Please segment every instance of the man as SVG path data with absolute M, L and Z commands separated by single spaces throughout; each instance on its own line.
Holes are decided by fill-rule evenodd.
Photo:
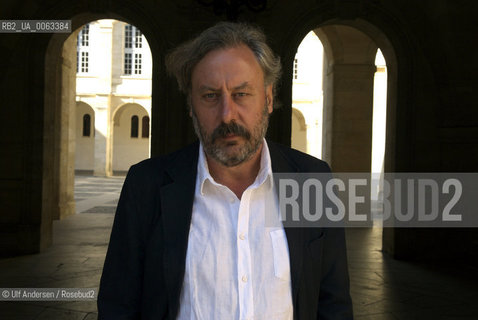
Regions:
M 100 286 L 98 301 L 99 319 L 346 319 L 352 319 L 352 307 L 350 298 L 344 236 L 343 229 L 295 228 L 271 227 L 266 221 L 265 215 L 278 216 L 278 198 L 273 185 L 272 172 L 330 172 L 326 163 L 307 155 L 264 139 L 273 105 L 275 86 L 280 74 L 280 63 L 266 44 L 264 35 L 258 30 L 246 24 L 220 23 L 173 51 L 167 59 L 167 68 L 176 76 L 179 86 L 187 95 L 189 111 L 200 142 L 167 156 L 146 160 L 132 167 L 125 181 L 116 214 Z

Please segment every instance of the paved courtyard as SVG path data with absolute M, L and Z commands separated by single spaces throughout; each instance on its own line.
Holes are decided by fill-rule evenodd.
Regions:
M 347 229 L 347 238 L 352 297 L 354 302 L 355 318 L 361 320 L 466 319 L 478 319 L 478 290 L 477 271 L 470 268 L 441 265 L 422 265 L 390 259 L 380 252 L 381 228 L 371 229 Z M 77 176 L 75 184 L 75 198 L 77 202 L 77 214 L 53 223 L 53 245 L 42 253 L 38 254 L 0 260 L 0 288 L 97 288 L 101 274 L 115 210 L 124 177 L 103 178 L 88 176 Z M 53 302 L 0 302 L 0 320 L 61 320 L 65 319 L 82 320 L 92 320 L 97 319 L 96 301 L 55 301 Z
M 76 210 L 77 214 L 53 223 L 53 245 L 44 252 L 38 254 L 0 260 L 0 287 L 7 288 L 98 288 L 99 281 L 103 265 L 114 215 L 124 177 L 116 177 L 106 178 L 80 175 L 75 178 L 75 190 Z M 73 302 L 57 301 L 55 302 L 0 302 L 0 319 L 17 320 L 29 319 L 61 320 L 65 319 L 82 320 L 90 320 L 97 319 L 96 301 L 77 301 Z

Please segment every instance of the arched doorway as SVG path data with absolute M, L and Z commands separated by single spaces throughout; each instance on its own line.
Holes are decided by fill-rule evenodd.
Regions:
M 113 117 L 113 162 L 112 160 L 113 172 L 116 174 L 124 174 L 128 170 L 130 166 L 150 156 L 150 151 L 149 144 L 150 138 L 149 134 L 150 130 L 149 126 L 150 122 L 150 118 L 149 114 L 145 108 L 138 104 L 126 104 L 117 108 Z
M 293 107 L 292 112 L 291 137 L 291 146 L 296 149 L 307 153 L 307 145 L 308 141 L 307 136 L 307 127 L 306 122 L 304 116 L 301 111 Z
M 324 157 L 337 172 L 371 172 L 372 136 L 372 124 L 375 66 L 376 51 L 379 47 L 391 56 L 387 61 L 387 65 L 391 65 L 390 71 L 396 70 L 393 66 L 395 60 L 393 49 L 388 41 L 380 41 L 386 37 L 377 37 L 377 29 L 373 34 L 375 38 L 368 36 L 375 27 L 362 21 L 361 28 L 355 26 L 334 24 L 321 27 L 315 30 L 324 46 L 326 60 L 325 65 L 327 69 L 324 75 L 324 125 L 323 129 L 324 139 L 323 149 Z M 389 79 L 388 91 L 392 93 L 396 91 L 395 75 L 391 72 Z M 387 100 L 387 109 L 393 108 L 395 100 L 389 96 Z
M 292 119 L 291 146 L 318 158 L 322 157 L 322 135 L 323 101 L 323 87 L 322 83 L 323 75 L 323 47 L 320 41 L 312 30 L 304 38 L 297 49 L 294 61 L 293 74 L 292 99 Z M 294 130 L 294 114 L 299 110 L 304 120 L 304 132 L 300 131 Z M 297 143 L 301 141 L 300 135 L 305 135 L 305 143 Z
M 91 106 L 83 102 L 77 102 L 76 113 L 76 139 L 75 162 L 75 171 L 78 172 L 93 173 L 94 161 L 95 137 L 95 112 Z
M 139 78 L 137 71 L 139 62 L 146 63 L 144 57 L 135 56 L 136 52 L 132 51 L 132 75 L 119 74 L 121 81 L 109 81 L 117 86 L 116 92 L 103 90 L 108 81 L 96 80 L 96 88 L 103 91 L 98 94 L 87 93 L 82 97 L 76 96 L 77 78 L 77 71 L 84 74 L 83 83 L 88 76 L 84 67 L 86 55 L 81 52 L 88 52 L 88 71 L 94 70 L 95 65 L 100 67 L 109 66 L 94 61 L 93 51 L 78 50 L 77 43 L 78 35 L 86 23 L 90 23 L 100 18 L 115 18 L 125 21 L 138 21 L 138 26 L 143 26 L 144 36 L 153 34 L 153 29 L 156 36 L 152 36 L 153 41 L 146 42 L 151 50 L 150 66 L 152 63 L 152 52 L 161 52 L 158 41 L 161 37 L 153 26 L 153 18 L 149 19 L 147 14 L 136 12 L 127 12 L 132 15 L 129 20 L 116 14 L 105 15 L 89 13 L 78 14 L 71 18 L 74 32 L 70 34 L 53 34 L 49 40 L 45 55 L 45 82 L 44 101 L 43 152 L 42 194 L 40 248 L 47 248 L 52 242 L 52 220 L 59 219 L 75 213 L 74 189 L 76 133 L 77 135 L 76 101 L 88 104 L 94 111 L 94 116 L 90 117 L 91 125 L 90 137 L 93 137 L 95 152 L 94 161 L 97 162 L 97 150 L 100 146 L 105 151 L 103 172 L 108 172 L 108 153 L 111 160 L 111 150 L 107 151 L 112 146 L 108 144 L 113 142 L 106 139 L 108 132 L 107 126 L 112 123 L 112 111 L 107 107 L 103 107 L 89 98 L 96 96 L 106 102 L 105 106 L 112 101 L 118 106 L 126 101 L 115 101 L 116 97 L 120 100 L 141 99 L 145 94 L 141 93 L 136 96 L 122 96 L 125 92 L 125 83 L 134 78 Z M 153 102 L 151 91 L 152 70 L 150 70 L 149 79 L 148 106 L 151 111 Z M 114 37 L 122 35 L 125 29 L 112 27 L 110 34 Z M 123 73 L 124 67 L 122 62 L 121 67 L 110 71 L 110 75 L 116 73 Z M 123 56 L 123 51 L 120 47 L 115 51 L 113 46 L 111 53 Z M 148 86 L 138 85 L 139 89 L 147 89 Z M 124 25 L 131 25 L 126 23 L 120 22 Z M 120 59 L 124 63 L 124 56 Z
M 393 46 L 388 36 L 376 25 L 362 19 L 344 20 L 335 18 L 327 19 L 327 14 L 316 12 L 315 18 L 313 13 L 309 13 L 303 23 L 296 31 L 298 35 L 290 36 L 297 47 L 288 49 L 283 55 L 288 58 L 283 61 L 287 79 L 293 84 L 295 51 L 300 43 L 311 30 L 318 36 L 324 48 L 323 83 L 323 97 L 324 109 L 322 127 L 322 159 L 327 161 L 335 172 L 356 172 L 371 173 L 372 136 L 372 121 L 374 77 L 376 69 L 375 60 L 378 47 L 382 51 L 387 65 L 386 127 L 384 171 L 391 172 L 395 171 L 396 130 L 397 104 L 407 96 L 406 88 L 402 96 L 398 97 L 398 66 L 395 43 Z M 382 248 L 387 251 L 393 251 L 388 242 L 394 230 L 387 230 L 387 235 L 383 232 L 383 241 Z M 402 77 L 405 78 L 410 72 L 402 67 Z M 283 98 L 286 102 L 289 96 L 284 94 L 287 98 Z M 291 109 L 289 117 L 293 117 Z M 398 34 L 393 39 L 397 41 Z M 403 49 L 405 44 L 398 48 Z M 285 111 L 282 116 L 288 115 Z
M 294 61 L 292 95 L 292 119 L 291 142 L 292 147 L 321 159 L 322 144 L 323 112 L 323 80 L 331 76 L 323 68 L 327 61 L 322 44 L 316 33 L 312 31 L 307 34 L 298 47 Z M 357 101 L 357 94 L 353 92 L 353 88 L 348 88 L 351 97 L 350 101 L 356 103 L 350 110 L 355 110 L 365 117 L 362 120 L 370 121 L 369 113 L 364 113 L 360 108 L 367 106 L 369 111 L 372 104 L 373 113 L 371 147 L 371 199 L 374 203 L 374 208 L 381 192 L 383 176 L 383 160 L 385 151 L 387 86 L 387 69 L 385 59 L 381 51 L 377 49 L 374 60 L 375 71 L 373 78 L 372 91 L 370 87 L 370 75 L 365 79 L 366 83 L 361 85 L 360 94 L 365 94 L 368 101 Z M 335 50 L 340 52 L 344 55 L 354 56 L 355 62 L 359 61 L 356 42 L 366 46 L 364 51 L 368 57 L 366 63 L 370 66 L 370 60 L 373 55 L 373 43 L 370 47 L 370 41 L 365 41 L 360 33 L 353 34 L 350 30 L 348 37 L 341 36 L 341 41 L 332 41 L 336 46 Z M 355 50 L 344 50 L 342 41 L 350 41 L 347 46 L 353 46 Z M 350 133 L 348 137 L 355 137 L 363 132 L 359 129 L 355 132 Z M 334 96 L 338 93 L 329 91 L 325 94 Z M 360 121 L 357 117 L 353 117 L 349 122 Z M 304 120 L 304 124 L 299 126 L 299 118 Z M 361 73 L 352 71 L 353 75 L 356 77 Z M 370 130 L 369 126 L 363 130 L 367 134 Z M 358 68 L 360 64 L 354 63 L 353 67 Z M 344 123 L 343 127 L 351 127 Z M 364 143 L 358 145 L 361 149 Z M 329 46 L 333 45 L 329 40 Z M 337 58 L 345 62 L 343 58 Z M 322 38 L 326 37 L 322 33 Z M 329 61 L 333 58 L 329 56 Z M 371 91 L 372 97 L 370 102 Z

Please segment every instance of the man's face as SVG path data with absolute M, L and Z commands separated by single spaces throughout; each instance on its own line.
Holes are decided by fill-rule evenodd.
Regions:
M 243 45 L 238 47 L 211 51 L 193 69 L 191 83 L 191 114 L 196 132 L 203 145 L 207 155 L 225 166 L 235 166 L 246 161 L 259 150 L 267 129 L 269 115 L 272 111 L 272 85 L 265 87 L 263 73 L 252 51 L 247 46 Z

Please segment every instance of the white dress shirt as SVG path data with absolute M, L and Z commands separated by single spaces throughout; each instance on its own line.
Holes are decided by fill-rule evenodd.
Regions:
M 210 175 L 202 144 L 199 151 L 198 169 L 188 245 L 184 280 L 180 300 L 179 320 L 248 319 L 263 319 L 286 320 L 293 319 L 290 272 L 289 254 L 286 236 L 283 228 L 266 227 L 266 213 L 274 213 L 278 218 L 278 200 L 274 190 L 270 156 L 267 145 L 264 139 L 261 157 L 260 170 L 254 182 L 244 192 L 240 200 L 236 196 L 229 188 L 216 182 Z

